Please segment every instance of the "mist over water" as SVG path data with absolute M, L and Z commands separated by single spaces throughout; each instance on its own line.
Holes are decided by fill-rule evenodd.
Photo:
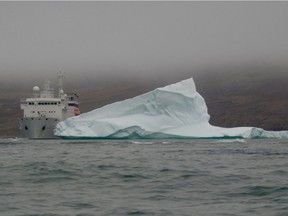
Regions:
M 34 141 L 22 139 L 0 139 L 0 214 L 7 216 L 53 215 L 57 216 L 78 215 L 205 215 L 268 215 L 285 215 L 287 211 L 287 165 L 288 144 L 286 140 L 172 140 L 121 140 L 78 140 L 74 141 L 56 140 L 44 140 Z
M 266 63 L 277 65 L 286 64 L 287 56 L 286 40 L 288 35 L 286 25 L 288 6 L 288 2 L 0 2 L 0 24 L 1 28 L 0 53 L 0 67 L 1 81 L 10 81 L 14 79 L 20 83 L 32 80 L 43 80 L 53 78 L 56 72 L 60 69 L 80 79 L 87 80 L 91 77 L 95 79 L 117 80 L 122 77 L 131 81 L 144 78 L 174 76 L 203 70 L 229 66 L 230 64 L 239 65 Z

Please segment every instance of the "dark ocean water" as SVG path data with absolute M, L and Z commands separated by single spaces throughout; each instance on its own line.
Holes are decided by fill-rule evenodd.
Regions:
M 117 215 L 169 215 L 230 216 L 239 215 L 283 216 L 288 215 L 288 140 L 148 140 L 140 141 L 78 140 L 72 141 L 66 140 L 32 141 L 21 139 L 1 139 L 0 144 L 0 216 L 24 216 Z

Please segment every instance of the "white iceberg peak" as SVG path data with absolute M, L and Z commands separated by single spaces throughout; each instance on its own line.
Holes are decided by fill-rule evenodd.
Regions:
M 77 138 L 225 138 L 229 137 L 252 138 L 288 138 L 288 131 L 276 132 L 269 132 L 262 129 L 250 127 L 226 128 L 216 127 L 209 124 L 209 117 L 206 104 L 202 96 L 196 90 L 194 80 L 191 78 L 174 84 L 159 88 L 134 98 L 110 104 L 79 116 L 70 118 L 58 124 L 55 130 L 55 135 L 62 137 Z
M 162 91 L 164 91 L 176 93 L 182 94 L 188 97 L 193 97 L 195 93 L 197 93 L 195 84 L 193 79 L 191 78 L 184 80 L 174 84 L 172 84 L 164 87 L 156 88 Z

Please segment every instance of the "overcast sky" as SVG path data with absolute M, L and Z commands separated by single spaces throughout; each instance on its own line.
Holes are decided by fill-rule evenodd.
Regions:
M 285 64 L 288 59 L 288 2 L 0 2 L 0 73 L 3 80 L 12 74 L 20 74 L 27 77 L 33 74 L 55 74 L 59 68 L 68 73 L 94 73 L 95 77 L 110 76 L 116 74 L 131 75 L 129 74 L 148 76 L 155 74 L 175 73 L 189 71 L 196 71 L 202 68 L 230 64 L 243 64 L 263 62 L 271 62 L 275 64 Z

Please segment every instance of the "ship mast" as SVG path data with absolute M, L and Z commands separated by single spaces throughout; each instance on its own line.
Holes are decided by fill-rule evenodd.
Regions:
M 60 99 L 61 97 L 64 93 L 63 86 L 64 74 L 61 70 L 57 73 L 58 77 L 58 93 Z

